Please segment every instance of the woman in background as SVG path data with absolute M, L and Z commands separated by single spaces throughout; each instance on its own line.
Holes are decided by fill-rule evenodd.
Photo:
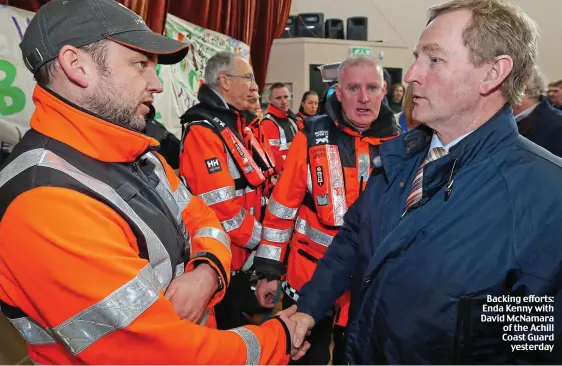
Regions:
M 319 98 L 317 93 L 313 91 L 309 90 L 304 93 L 301 101 L 301 105 L 299 109 L 298 116 L 302 121 L 306 118 L 317 114 L 318 108 Z

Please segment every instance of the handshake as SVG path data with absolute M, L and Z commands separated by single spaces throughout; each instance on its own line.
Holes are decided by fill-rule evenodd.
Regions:
M 305 355 L 310 346 L 309 342 L 305 341 L 305 337 L 309 334 L 315 323 L 312 317 L 303 313 L 297 312 L 297 306 L 295 305 L 281 311 L 277 314 L 287 327 L 290 333 L 291 339 L 291 358 L 296 361 Z

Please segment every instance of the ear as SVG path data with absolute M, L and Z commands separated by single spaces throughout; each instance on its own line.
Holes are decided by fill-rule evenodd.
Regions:
M 88 65 L 88 61 L 84 56 L 82 52 L 75 47 L 68 45 L 64 45 L 60 51 L 58 57 L 58 62 L 61 68 L 68 78 L 70 80 L 77 85 L 83 88 L 87 88 L 89 85 L 89 80 L 88 76 L 93 72 L 95 72 L 95 68 L 93 71 L 91 65 Z
M 230 82 L 228 78 L 224 75 L 220 75 L 222 76 L 219 76 L 219 84 L 221 88 L 227 91 L 230 90 Z
M 497 89 L 510 74 L 513 68 L 513 61 L 511 57 L 506 55 L 502 55 L 494 58 L 494 60 L 488 66 L 488 71 L 485 78 L 480 86 L 480 93 L 484 95 L 488 94 Z
M 335 86 L 335 91 L 337 99 L 337 100 L 341 102 L 342 95 L 343 91 L 342 87 L 338 81 Z
M 386 95 L 387 93 L 387 82 L 385 81 L 383 81 L 382 91 L 382 95 Z

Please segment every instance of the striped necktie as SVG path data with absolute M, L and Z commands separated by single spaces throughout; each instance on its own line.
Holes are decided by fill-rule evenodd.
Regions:
M 407 199 L 405 207 L 402 215 L 404 215 L 412 205 L 414 205 L 420 201 L 422 197 L 423 193 L 422 188 L 423 174 L 423 170 L 426 164 L 447 155 L 447 151 L 442 147 L 436 147 L 431 149 L 430 150 L 428 156 L 424 160 L 418 169 L 412 185 L 410 193 Z

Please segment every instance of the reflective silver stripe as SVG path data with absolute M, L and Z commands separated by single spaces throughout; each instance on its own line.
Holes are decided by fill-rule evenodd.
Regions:
M 245 365 L 259 365 L 260 358 L 261 354 L 261 348 L 257 337 L 252 331 L 247 328 L 243 327 L 239 327 L 228 331 L 234 332 L 239 335 L 245 343 L 247 351 L 246 361 Z
M 192 195 L 180 181 L 180 183 L 175 191 L 172 191 L 171 186 L 166 175 L 164 168 L 161 162 L 154 154 L 149 152 L 141 157 L 150 161 L 155 167 L 154 171 L 159 180 L 156 191 L 166 204 L 171 213 L 175 216 L 177 224 L 183 223 L 182 213 L 191 201 Z
M 211 238 L 216 240 L 220 242 L 227 248 L 230 250 L 230 243 L 227 234 L 223 231 L 213 227 L 205 227 L 198 230 L 195 235 L 194 238 Z
M 252 231 L 252 235 L 248 241 L 244 246 L 246 248 L 252 250 L 257 247 L 260 241 L 262 232 L 262 226 L 258 221 L 254 219 L 254 223 Z
M 312 180 L 310 168 L 310 164 L 308 164 L 307 181 L 307 186 L 308 192 L 312 194 Z
M 279 131 L 279 140 L 271 139 L 269 141 L 271 146 L 279 146 L 279 151 L 284 151 L 289 149 L 291 143 L 287 141 L 287 138 L 284 129 L 272 115 L 268 115 L 266 118 L 270 120 L 275 124 Z M 298 129 L 298 128 L 289 118 L 289 123 L 293 123 L 294 127 L 296 128 L 295 133 Z
M 236 198 L 236 191 L 234 186 L 228 186 L 198 195 L 208 206 Z
M 94 178 L 87 175 L 52 152 L 44 149 L 33 149 L 22 154 L 15 159 L 4 169 L 0 175 L 0 187 L 21 172 L 33 166 L 37 166 L 51 168 L 63 172 L 104 197 L 111 202 L 123 212 L 140 230 L 146 241 L 150 264 L 153 268 L 160 283 L 160 289 L 166 288 L 172 278 L 172 267 L 170 258 L 163 244 L 153 231 L 148 226 L 134 211 L 118 193 L 106 184 Z
M 298 217 L 296 221 L 295 228 L 296 232 L 298 232 L 306 236 L 310 239 L 316 243 L 327 247 L 330 245 L 333 239 L 333 236 L 324 233 L 316 229 L 311 227 L 306 221 L 299 217 Z
M 290 118 L 287 118 L 288 120 L 294 135 L 298 132 L 298 126 L 294 120 Z
M 340 158 L 337 147 L 332 145 L 326 145 L 326 150 L 330 179 L 332 202 L 333 207 L 334 223 L 335 226 L 339 226 L 343 225 L 343 218 L 347 210 L 343 172 Z
M 293 228 L 285 229 L 287 230 L 282 230 L 265 227 L 263 229 L 263 235 L 262 233 L 263 240 L 265 240 L 276 243 L 283 243 L 288 241 L 291 239 L 293 232 Z
M 210 309 L 206 309 L 203 314 L 198 324 L 201 326 L 204 326 L 206 323 L 209 317 L 210 311 Z
M 158 282 L 151 267 L 148 265 L 139 272 L 137 276 L 109 295 L 104 299 L 79 313 L 51 330 L 59 338 L 72 354 L 76 355 L 103 337 L 115 331 L 126 327 L 158 300 L 159 294 Z
M 264 244 L 263 243 L 259 245 L 256 255 L 258 257 L 279 261 L 281 260 L 281 249 L 280 247 Z
M 370 159 L 369 154 L 360 154 L 358 157 L 358 180 L 360 181 L 367 182 L 367 181 L 369 177 Z
M 229 172 L 233 179 L 239 179 L 241 176 L 240 172 L 230 152 L 228 150 L 226 154 L 227 156 L 227 164 Z
M 241 197 L 245 194 L 250 193 L 256 191 L 252 188 L 248 187 L 240 189 L 239 189 L 235 191 L 236 197 Z
M 55 344 L 56 342 L 54 338 L 43 328 L 36 323 L 35 321 L 28 317 L 21 317 L 23 318 L 8 319 L 17 330 L 28 344 L 32 345 Z
M 275 216 L 279 218 L 284 219 L 290 220 L 295 218 L 297 213 L 298 208 L 290 208 L 276 201 L 275 201 L 272 196 L 268 205 L 268 210 Z
M 229 219 L 221 222 L 221 224 L 227 233 L 234 230 L 239 228 L 242 224 L 246 216 L 246 211 L 243 207 L 232 219 Z
M 178 277 L 184 274 L 185 268 L 185 264 L 181 263 L 177 265 L 175 271 L 175 277 Z

